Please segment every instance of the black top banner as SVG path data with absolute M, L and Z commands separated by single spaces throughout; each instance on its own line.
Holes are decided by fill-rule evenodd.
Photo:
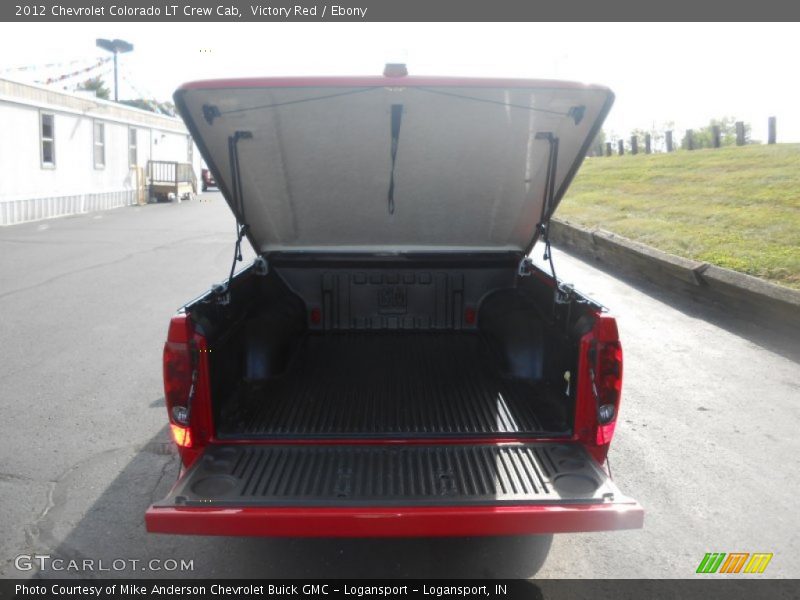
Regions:
M 0 21 L 52 22 L 83 22 L 102 21 L 135 22 L 284 22 L 292 21 L 325 22 L 492 22 L 515 21 L 544 22 L 567 21 L 692 21 L 787 21 L 800 20 L 800 3 L 783 0 L 751 0 L 747 2 L 698 2 L 694 0 L 647 1 L 639 0 L 571 0 L 567 2 L 556 0 L 347 0 L 328 1 L 302 0 L 293 2 L 266 0 L 67 0 L 4 0 L 0 5 Z

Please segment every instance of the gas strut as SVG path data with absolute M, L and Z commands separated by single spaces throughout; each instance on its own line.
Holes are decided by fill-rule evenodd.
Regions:
M 228 138 L 228 144 L 231 176 L 232 196 L 232 203 L 236 208 L 236 230 L 237 234 L 236 239 L 233 259 L 228 279 L 227 289 L 230 293 L 230 286 L 234 272 L 236 263 L 242 261 L 241 246 L 242 240 L 246 234 L 249 226 L 246 222 L 244 209 L 241 176 L 238 148 L 238 142 L 242 139 L 252 139 L 252 132 L 239 130 Z
M 555 313 L 555 306 L 561 299 L 562 291 L 556 273 L 552 256 L 552 251 L 549 238 L 549 223 L 555 208 L 555 188 L 559 139 L 551 132 L 536 132 L 535 139 L 548 141 L 549 149 L 544 193 L 539 228 L 545 247 L 543 259 L 549 262 L 554 284 L 553 310 Z

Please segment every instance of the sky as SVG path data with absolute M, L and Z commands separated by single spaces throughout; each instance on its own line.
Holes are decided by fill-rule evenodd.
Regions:
M 616 93 L 616 103 L 604 127 L 608 134 L 625 137 L 634 129 L 662 128 L 671 121 L 676 131 L 704 126 L 710 119 L 729 116 L 751 123 L 753 139 L 766 141 L 768 116 L 777 116 L 778 142 L 800 142 L 800 79 L 795 71 L 800 55 L 800 23 L 691 24 L 679 23 L 286 23 L 104 23 L 79 24 L 35 23 L 0 23 L 0 77 L 30 81 L 44 75 L 66 73 L 104 55 L 95 45 L 95 38 L 122 38 L 134 44 L 134 51 L 120 57 L 120 98 L 149 97 L 167 101 L 177 86 L 188 80 L 244 76 L 301 75 L 380 75 L 386 62 L 405 62 L 411 74 L 565 79 L 607 85 Z M 16 71 L 8 68 L 76 60 L 84 62 L 47 69 Z M 106 81 L 114 81 L 107 64 Z

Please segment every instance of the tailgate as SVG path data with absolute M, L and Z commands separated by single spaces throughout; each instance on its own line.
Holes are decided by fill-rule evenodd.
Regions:
M 579 444 L 537 442 L 492 444 L 236 444 L 211 446 L 180 479 L 166 498 L 149 509 L 145 521 L 150 532 L 214 535 L 324 536 L 427 536 L 527 534 L 641 528 L 644 512 L 634 500 L 625 497 Z

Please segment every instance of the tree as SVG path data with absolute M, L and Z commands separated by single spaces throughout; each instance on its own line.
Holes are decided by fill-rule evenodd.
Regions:
M 162 111 L 171 116 L 177 116 L 176 106 L 170 101 L 166 101 L 158 103 Z
M 723 146 L 736 145 L 736 119 L 733 117 L 724 117 L 720 119 L 711 119 L 707 126 L 693 130 L 692 140 L 694 149 L 713 147 L 713 133 L 712 128 L 717 125 L 720 129 L 720 144 Z M 751 128 L 750 124 L 745 123 L 745 143 L 753 143 L 750 139 L 750 134 Z M 681 148 L 688 149 L 688 136 L 684 135 L 681 144 Z
M 89 91 L 95 93 L 96 97 L 107 100 L 110 99 L 110 89 L 106 87 L 102 77 L 98 75 L 98 76 L 85 80 L 77 86 L 77 89 L 81 91 Z
M 593 156 L 603 156 L 605 148 L 606 136 L 605 132 L 602 128 L 597 134 L 588 151 L 588 155 Z
M 637 139 L 637 144 L 638 152 L 643 153 L 645 152 L 645 136 L 650 132 L 652 138 L 652 134 L 649 130 L 641 129 L 634 129 L 631 133 L 630 137 L 626 141 L 625 145 L 626 145 L 627 150 L 632 152 L 632 138 L 635 136 Z
M 650 135 L 651 145 L 651 152 L 655 153 L 665 151 L 666 147 L 665 142 L 666 134 L 665 132 L 673 129 L 673 124 L 670 122 L 664 122 L 661 126 L 657 126 L 654 122 L 649 129 L 643 128 L 638 128 L 633 130 L 628 138 L 625 139 L 625 143 L 626 149 L 631 150 L 631 137 L 636 136 L 638 144 L 638 151 L 645 154 L 645 140 L 647 135 Z
M 617 153 L 618 149 L 618 142 L 620 138 L 618 134 L 614 131 L 610 131 L 606 136 L 605 143 L 612 143 L 612 154 Z
M 136 99 L 119 101 L 120 103 L 140 109 L 167 115 L 171 116 L 175 116 L 175 106 L 170 102 L 161 102 L 140 98 Z

